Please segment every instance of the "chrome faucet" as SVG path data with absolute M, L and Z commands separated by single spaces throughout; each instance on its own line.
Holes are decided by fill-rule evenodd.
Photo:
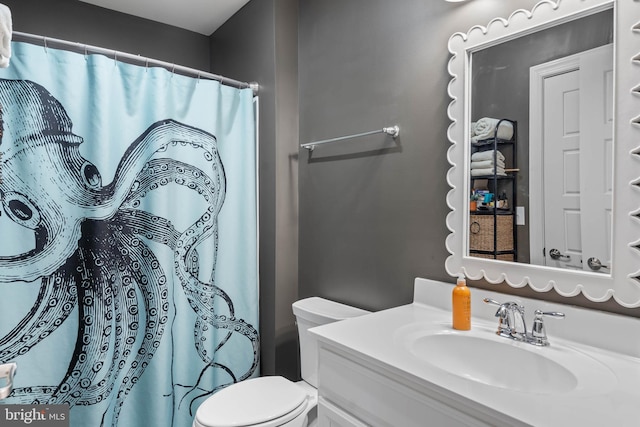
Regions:
M 496 333 L 501 336 L 519 341 L 527 341 L 527 335 L 526 324 L 524 316 L 524 307 L 513 302 L 500 303 L 494 300 L 486 298 L 483 301 L 488 304 L 497 305 L 498 309 L 494 317 L 499 317 L 499 325 Z
M 524 307 L 514 302 L 501 303 L 492 299 L 486 298 L 482 301 L 486 303 L 499 306 L 494 317 L 499 317 L 499 324 L 496 333 L 501 336 L 518 341 L 526 342 L 538 346 L 548 346 L 549 344 L 544 327 L 542 316 L 549 316 L 559 318 L 564 318 L 564 314 L 557 312 L 544 312 L 536 309 L 534 321 L 531 333 L 527 332 L 524 313 Z

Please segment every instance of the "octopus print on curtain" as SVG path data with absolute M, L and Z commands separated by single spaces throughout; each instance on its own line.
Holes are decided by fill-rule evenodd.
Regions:
M 133 66 L 99 55 L 86 55 L 14 42 L 11 66 L 0 71 L 0 204 L 0 362 L 17 361 L 18 370 L 12 395 L 1 403 L 69 404 L 71 426 L 190 426 L 198 404 L 224 386 L 258 374 L 259 351 L 258 322 L 256 170 L 255 123 L 251 89 L 231 89 L 216 82 L 180 76 L 164 69 Z

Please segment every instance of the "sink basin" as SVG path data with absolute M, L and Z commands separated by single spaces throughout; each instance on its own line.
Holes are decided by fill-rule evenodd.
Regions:
M 536 394 L 563 394 L 567 393 L 596 394 L 605 393 L 613 387 L 617 381 L 615 375 L 603 364 L 585 353 L 567 346 L 555 345 L 548 347 L 539 347 L 497 336 L 493 331 L 483 328 L 475 328 L 470 331 L 456 331 L 444 326 L 436 331 L 423 327 L 413 326 L 400 333 L 398 337 L 401 343 L 408 349 L 410 354 L 431 366 L 463 380 L 470 381 L 492 387 L 517 392 Z
M 426 357 L 428 363 L 448 372 L 467 379 L 493 386 L 512 390 L 536 393 L 560 393 L 574 390 L 578 383 L 576 376 L 566 367 L 544 356 L 538 351 L 531 351 L 506 340 L 502 343 L 477 337 L 458 334 L 441 333 L 421 337 L 414 342 L 411 349 L 412 353 L 420 357 Z M 531 350 L 547 350 L 533 348 Z M 523 342 L 521 345 L 530 345 Z

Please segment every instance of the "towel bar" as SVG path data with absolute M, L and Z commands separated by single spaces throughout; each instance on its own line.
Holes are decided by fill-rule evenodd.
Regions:
M 331 143 L 347 139 L 350 139 L 370 135 L 380 133 L 385 133 L 393 137 L 394 139 L 398 137 L 400 128 L 396 125 L 389 127 L 385 127 L 379 130 L 372 131 L 356 134 L 344 136 L 328 139 L 307 143 L 301 144 L 301 148 L 304 148 L 313 151 L 316 145 Z

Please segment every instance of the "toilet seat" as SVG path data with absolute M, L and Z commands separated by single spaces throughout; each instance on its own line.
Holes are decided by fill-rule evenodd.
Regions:
M 277 376 L 269 376 L 246 380 L 223 389 L 205 401 L 198 409 L 196 415 L 196 422 L 203 427 L 239 427 L 243 426 L 260 427 L 274 427 L 279 426 L 293 419 L 302 413 L 307 408 L 309 397 L 303 388 L 283 377 Z

